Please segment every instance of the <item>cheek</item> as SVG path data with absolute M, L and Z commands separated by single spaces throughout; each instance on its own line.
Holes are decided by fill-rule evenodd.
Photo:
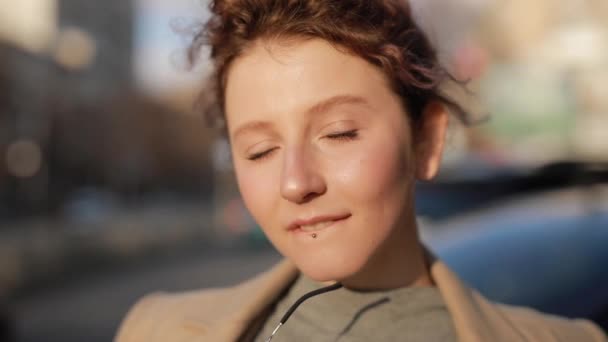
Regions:
M 390 135 L 379 135 L 374 140 L 363 142 L 358 148 L 355 156 L 351 155 L 349 160 L 345 160 L 341 167 L 337 167 L 336 183 L 341 185 L 340 187 L 346 198 L 350 198 L 365 208 L 369 208 L 375 211 L 379 209 L 383 211 L 391 208 L 402 209 L 406 191 L 411 183 L 411 160 L 409 150 L 404 143 L 395 141 Z
M 267 171 L 263 172 L 260 167 L 253 167 L 236 163 L 235 168 L 239 190 L 246 206 L 254 218 L 262 228 L 266 229 L 273 219 L 274 205 L 274 200 L 276 196 L 273 195 L 277 186 L 276 177 L 272 177 L 272 172 Z

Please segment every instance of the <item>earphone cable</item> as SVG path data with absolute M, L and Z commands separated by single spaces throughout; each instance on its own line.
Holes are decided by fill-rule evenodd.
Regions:
M 300 297 L 287 311 L 282 318 L 277 326 L 273 331 L 271 335 L 266 339 L 266 342 L 270 342 L 277 332 L 286 322 L 293 313 L 299 306 L 301 304 L 308 299 L 314 296 L 324 293 L 336 290 L 343 287 L 342 283 L 337 283 L 332 285 L 314 290 L 307 293 Z

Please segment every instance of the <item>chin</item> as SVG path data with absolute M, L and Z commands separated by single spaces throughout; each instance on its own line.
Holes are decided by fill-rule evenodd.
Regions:
M 332 252 L 330 253 L 319 253 L 315 256 L 305 255 L 298 255 L 291 259 L 302 273 L 313 280 L 319 282 L 336 281 L 340 282 L 353 276 L 360 272 L 365 265 L 368 259 L 361 253 L 356 253 L 356 255 L 349 255 Z

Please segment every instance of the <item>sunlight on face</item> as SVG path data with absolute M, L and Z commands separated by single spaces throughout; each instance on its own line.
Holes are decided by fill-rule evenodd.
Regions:
M 395 233 L 403 224 L 403 214 L 411 209 L 413 180 L 412 153 L 409 123 L 398 96 L 393 92 L 381 70 L 358 57 L 341 52 L 322 40 L 314 39 L 283 44 L 259 42 L 233 63 L 229 72 L 226 93 L 226 114 L 238 184 L 246 205 L 267 236 L 279 251 L 294 262 L 303 273 L 316 280 L 338 280 L 348 278 L 360 271 L 374 255 L 382 252 L 387 240 L 405 235 Z

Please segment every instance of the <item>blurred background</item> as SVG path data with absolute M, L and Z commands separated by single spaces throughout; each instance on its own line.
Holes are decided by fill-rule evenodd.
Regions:
M 245 210 L 234 183 L 228 147 L 193 108 L 210 65 L 203 58 L 194 70 L 188 70 L 185 55 L 192 26 L 208 16 L 205 0 L 0 0 L 0 341 L 110 341 L 122 317 L 137 298 L 150 291 L 191 289 L 232 284 L 258 273 L 280 259 Z M 608 3 L 604 0 L 410 0 L 417 20 L 438 47 L 442 60 L 458 78 L 469 79 L 475 102 L 460 89 L 445 89 L 461 100 L 482 123 L 468 128 L 453 120 L 443 170 L 437 182 L 418 185 L 417 204 L 423 240 L 471 285 L 496 301 L 531 306 L 548 313 L 589 318 L 608 329 Z

